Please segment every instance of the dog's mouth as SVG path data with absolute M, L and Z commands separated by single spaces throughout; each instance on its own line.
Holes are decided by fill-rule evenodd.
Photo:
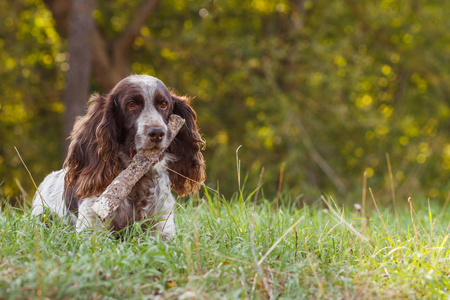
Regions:
M 137 153 L 136 149 L 133 147 L 132 146 L 129 150 L 130 159 L 133 159 L 134 157 Z
M 131 147 L 129 150 L 129 156 L 131 160 L 134 158 L 134 157 L 138 152 L 135 147 Z M 151 150 L 156 152 L 157 151 L 161 149 L 162 148 L 158 145 L 154 145 L 156 146 L 146 148 L 144 149 L 140 149 L 139 151 L 147 150 Z

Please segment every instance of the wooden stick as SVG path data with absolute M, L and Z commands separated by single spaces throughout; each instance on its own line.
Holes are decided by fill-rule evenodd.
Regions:
M 155 164 L 159 162 L 162 155 L 165 149 L 161 148 L 156 152 L 151 150 L 147 150 L 137 153 L 128 167 L 119 174 L 96 201 L 92 207 L 92 210 L 103 220 L 111 216 L 114 211 L 118 208 L 131 191 L 134 186 Z M 169 119 L 168 126 L 171 133 L 171 143 L 185 122 L 185 120 L 179 116 L 172 114 Z

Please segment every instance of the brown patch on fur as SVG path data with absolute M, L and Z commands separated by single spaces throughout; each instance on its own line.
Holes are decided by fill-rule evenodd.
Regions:
M 179 115 L 184 118 L 186 122 L 181 129 L 169 148 L 169 152 L 176 155 L 177 160 L 168 165 L 173 170 L 191 179 L 187 179 L 175 173 L 170 172 L 170 177 L 172 188 L 181 196 L 193 193 L 199 190 L 205 179 L 205 163 L 201 151 L 205 146 L 205 142 L 201 137 L 196 124 L 197 118 L 195 111 L 190 105 L 190 98 L 177 96 L 172 94 L 173 106 L 174 104 L 173 113 Z
M 70 188 L 76 186 L 75 196 L 79 198 L 84 198 L 95 195 L 100 195 L 104 190 L 121 171 L 121 164 L 118 155 L 118 126 L 116 122 L 114 101 L 111 96 L 107 98 L 95 93 L 90 98 L 86 115 L 77 118 L 70 137 L 71 141 L 67 157 L 64 163 L 64 167 L 68 169 L 65 178 L 65 183 Z

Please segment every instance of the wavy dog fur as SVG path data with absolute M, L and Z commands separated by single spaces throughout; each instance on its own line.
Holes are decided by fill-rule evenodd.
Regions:
M 160 228 L 166 236 L 173 236 L 174 230 L 172 207 L 175 202 L 169 190 L 174 190 L 181 196 L 193 193 L 199 189 L 205 179 L 205 164 L 201 150 L 206 146 L 197 128 L 197 116 L 190 103 L 192 99 L 171 93 L 159 79 L 144 75 L 132 75 L 119 82 L 107 95 L 93 94 L 89 100 L 86 115 L 77 118 L 70 136 L 71 141 L 63 170 L 50 174 L 39 187 L 43 199 L 36 193 L 33 202 L 33 214 L 40 214 L 45 206 L 61 214 L 71 214 L 76 220 L 77 230 L 101 224 L 90 208 L 94 201 L 129 163 L 136 152 L 143 150 L 169 146 L 160 162 L 135 185 L 126 200 L 111 219 L 106 221 L 110 228 L 120 230 L 133 222 L 147 218 L 153 214 L 158 213 L 164 208 L 170 210 L 161 216 L 169 219 L 165 223 L 168 230 Z M 167 145 L 171 133 L 167 126 L 168 119 L 171 114 L 178 114 L 187 121 L 171 144 Z M 49 194 L 48 191 L 55 192 L 55 186 L 64 187 L 56 197 Z M 173 169 L 176 173 L 169 172 L 167 168 Z M 64 184 L 57 182 L 62 180 Z

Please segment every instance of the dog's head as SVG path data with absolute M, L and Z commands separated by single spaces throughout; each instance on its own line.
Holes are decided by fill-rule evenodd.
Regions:
M 205 143 L 198 132 L 196 113 L 190 105 L 190 98 L 177 96 L 170 92 L 161 80 L 151 76 L 143 75 L 132 75 L 122 80 L 105 96 L 97 94 L 92 95 L 89 101 L 86 115 L 77 118 L 70 137 L 71 141 L 67 157 L 64 164 L 67 169 L 65 182 L 68 187 L 76 187 L 75 195 L 80 198 L 101 194 L 122 169 L 122 163 L 119 157 L 119 152 L 125 153 L 131 159 L 137 152 L 148 149 L 168 148 L 167 152 L 173 154 L 174 159 L 170 160 L 168 167 L 176 172 L 170 172 L 171 186 L 181 195 L 189 194 L 199 189 L 205 178 L 203 157 L 200 151 Z M 169 146 L 172 134 L 167 125 L 170 114 L 177 114 L 185 119 L 186 123 Z

